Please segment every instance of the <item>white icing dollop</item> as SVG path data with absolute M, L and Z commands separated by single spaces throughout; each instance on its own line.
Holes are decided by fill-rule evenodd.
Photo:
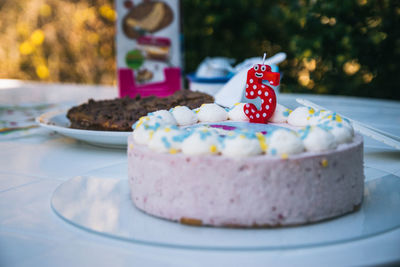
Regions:
M 138 123 L 137 123 L 133 132 L 133 137 L 135 141 L 139 144 L 148 144 L 149 141 L 154 133 L 159 127 L 167 125 L 171 125 L 167 123 L 159 116 L 144 116 L 139 119 Z
M 334 135 L 336 143 L 339 144 L 348 143 L 352 141 L 354 135 L 353 134 L 352 127 L 351 129 L 345 126 L 338 127 L 336 124 L 330 132 Z
M 292 111 L 288 117 L 287 121 L 290 125 L 297 126 L 305 126 L 309 125 L 308 116 L 309 118 L 310 113 L 314 113 L 315 112 L 313 109 L 306 107 L 299 107 Z
M 212 103 L 213 104 L 203 104 L 199 109 L 197 114 L 199 121 L 204 122 L 215 122 L 227 120 L 228 116 L 228 114 L 225 109 L 216 104 Z
M 336 148 L 337 144 L 336 144 L 334 135 L 328 131 L 317 126 L 309 126 L 304 129 L 301 130 L 301 131 L 303 135 L 303 143 L 307 151 L 316 152 L 323 151 Z
M 329 111 L 323 110 L 318 110 L 314 112 L 313 112 L 314 110 L 309 111 L 309 116 L 307 117 L 308 125 L 312 126 L 316 125 L 321 124 L 321 123 L 327 116 L 328 113 L 329 115 Z
M 177 122 L 174 117 L 169 111 L 165 110 L 159 110 L 152 113 L 152 116 L 159 117 L 160 117 L 165 124 L 172 125 L 177 125 Z
M 287 122 L 287 120 L 291 112 L 291 110 L 282 105 L 278 104 L 277 103 L 276 108 L 273 114 L 269 120 L 271 122 L 278 123 L 282 123 Z
M 348 122 L 344 121 L 340 122 L 334 121 L 328 121 L 322 124 L 321 123 L 321 127 L 326 128 L 335 138 L 335 140 L 338 145 L 340 144 L 347 143 L 351 142 L 354 136 L 354 131 L 352 127 Z
M 249 121 L 249 119 L 244 112 L 244 109 L 245 103 L 237 103 L 228 113 L 228 117 L 230 120 L 237 121 Z
M 133 131 L 133 139 L 134 139 L 136 143 L 144 145 L 146 145 L 150 139 L 150 135 L 155 132 L 152 132 L 147 130 L 142 126 L 138 127 Z
M 179 151 L 180 151 L 182 143 L 175 140 L 174 139 L 175 135 L 176 136 L 182 135 L 181 130 L 167 126 L 163 126 L 165 127 L 160 127 L 152 136 L 148 144 L 149 148 L 155 151 L 160 152 L 166 152 L 175 153 Z
M 279 129 L 272 133 L 269 139 L 268 154 L 277 155 L 282 155 L 286 154 L 289 155 L 296 154 L 300 153 L 304 151 L 304 146 L 302 141 L 295 132 L 289 130 Z
M 234 136 L 226 137 L 223 142 L 223 145 L 221 149 L 222 154 L 226 156 L 231 157 L 237 158 L 258 155 L 263 153 L 259 140 L 256 138 L 248 138 L 243 134 L 237 134 Z
M 191 135 L 184 140 L 181 147 L 184 154 L 191 155 L 201 155 L 214 154 L 218 152 L 218 135 L 216 132 L 205 127 L 199 127 L 193 131 Z
M 182 126 L 186 126 L 191 125 L 197 123 L 198 119 L 197 114 L 187 107 L 185 106 L 178 106 L 174 108 L 173 108 L 171 112 L 176 121 L 178 125 Z

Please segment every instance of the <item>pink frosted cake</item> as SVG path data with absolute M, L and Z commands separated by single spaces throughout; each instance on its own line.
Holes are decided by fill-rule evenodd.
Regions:
M 133 134 L 128 138 L 128 171 L 131 188 L 131 197 L 136 207 L 145 212 L 155 216 L 188 224 L 218 226 L 251 227 L 269 227 L 304 224 L 336 217 L 356 210 L 362 203 L 364 181 L 363 166 L 363 141 L 361 136 L 354 134 L 351 124 L 333 112 L 301 107 L 291 111 L 278 104 L 269 124 L 249 123 L 244 113 L 244 104 L 240 103 L 228 110 L 222 108 L 215 104 L 206 104 L 194 111 L 186 107 L 176 107 L 168 111 L 158 111 L 141 118 L 136 124 Z

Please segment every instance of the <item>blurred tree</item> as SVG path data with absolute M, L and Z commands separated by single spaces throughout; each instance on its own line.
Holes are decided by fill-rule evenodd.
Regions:
M 115 80 L 114 26 L 116 14 L 111 0 L 72 1 L 62 0 L 9 0 L 0 2 L 0 41 L 0 78 L 11 78 L 31 80 L 71 82 L 84 83 L 97 83 L 112 84 Z
M 332 0 L 328 1 L 316 0 L 181 0 L 183 22 L 185 69 L 186 73 L 194 71 L 200 62 L 206 57 L 221 56 L 235 58 L 237 63 L 248 57 L 260 56 L 266 51 L 270 56 L 281 51 L 288 53 L 288 59 L 280 65 L 283 76 L 281 89 L 285 92 L 301 92 L 365 96 L 396 99 L 400 99 L 400 90 L 396 90 L 400 83 L 400 6 L 399 0 Z M 111 84 L 115 82 L 115 48 L 114 41 L 116 13 L 114 9 L 113 0 L 2 0 L 0 4 L 0 78 L 12 78 L 47 81 Z
M 222 56 L 235 58 L 238 62 L 248 57 L 261 56 L 264 51 L 272 55 L 282 50 L 288 54 L 288 60 L 280 66 L 284 74 L 281 89 L 286 92 L 304 92 L 330 94 L 355 95 L 385 98 L 400 99 L 400 90 L 396 90 L 400 83 L 400 68 L 398 63 L 400 59 L 400 3 L 395 0 L 353 0 L 345 1 L 335 0 L 327 1 L 309 0 L 255 1 L 237 0 L 182 0 L 184 25 L 186 71 L 193 71 L 202 59 L 208 56 Z

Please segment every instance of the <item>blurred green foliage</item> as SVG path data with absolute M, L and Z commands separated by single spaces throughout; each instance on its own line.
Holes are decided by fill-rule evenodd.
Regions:
M 248 57 L 261 56 L 265 51 L 270 55 L 283 51 L 287 53 L 288 58 L 280 67 L 284 74 L 281 89 L 285 92 L 302 92 L 328 94 L 352 95 L 385 98 L 400 99 L 400 2 L 396 0 L 332 0 L 328 1 L 306 0 L 263 1 L 259 0 L 248 1 L 244 0 L 182 0 L 186 72 L 194 71 L 199 62 L 206 57 L 221 56 L 234 58 L 239 62 Z
M 400 99 L 400 4 L 399 0 L 279 0 L 181 0 L 182 26 L 184 37 L 184 64 L 186 73 L 192 72 L 205 57 L 223 56 L 236 59 L 237 63 L 249 57 L 261 56 L 266 51 L 270 57 L 278 52 L 286 52 L 289 58 L 280 65 L 283 76 L 281 88 L 282 92 L 299 92 L 364 96 L 396 99 Z M 113 0 L 1 0 L 0 5 L 0 78 L 11 78 L 57 82 L 66 82 L 115 84 L 115 46 L 114 42 L 116 14 Z

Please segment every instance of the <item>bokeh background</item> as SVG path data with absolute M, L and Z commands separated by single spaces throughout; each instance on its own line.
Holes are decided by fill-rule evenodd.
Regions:
M 332 0 L 328 1 L 306 0 L 265 1 L 261 0 L 181 0 L 181 9 L 184 56 L 184 71 L 188 73 L 194 71 L 200 62 L 206 57 L 222 56 L 236 59 L 237 64 L 246 58 L 262 55 L 265 50 L 270 55 L 283 51 L 287 53 L 288 59 L 280 65 L 283 75 L 281 91 L 286 92 L 351 95 L 395 99 L 400 100 L 400 2 L 396 0 Z M 113 0 L 0 0 L 0 78 L 31 80 L 50 82 L 60 82 L 116 85 L 115 56 L 115 46 L 114 39 L 116 14 Z

